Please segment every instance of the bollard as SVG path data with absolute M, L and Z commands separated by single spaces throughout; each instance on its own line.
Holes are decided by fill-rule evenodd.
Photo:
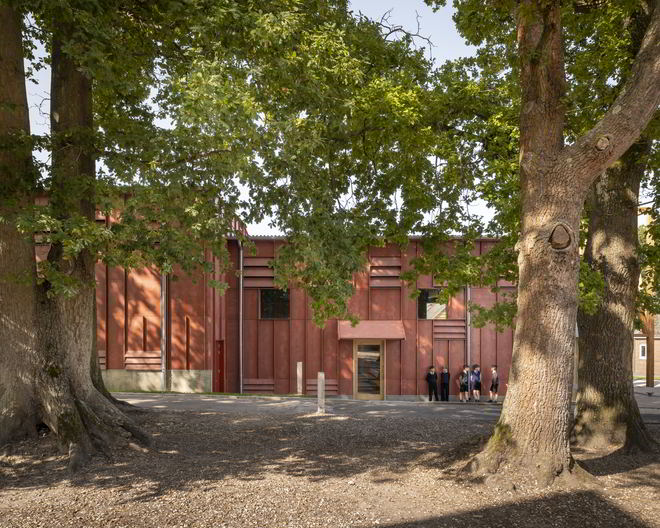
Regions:
M 297 362 L 297 394 L 302 396 L 303 392 L 303 362 Z
M 324 414 L 326 409 L 325 404 L 325 376 L 324 372 L 318 372 L 317 390 L 318 400 L 318 405 L 317 414 Z

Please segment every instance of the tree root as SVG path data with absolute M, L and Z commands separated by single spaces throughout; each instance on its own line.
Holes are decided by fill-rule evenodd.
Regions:
M 476 456 L 465 466 L 464 470 L 475 476 L 483 477 L 485 485 L 501 487 L 514 490 L 525 488 L 545 488 L 553 486 L 563 488 L 592 488 L 600 485 L 597 478 L 573 461 L 569 464 L 562 464 L 547 458 L 529 457 L 522 456 L 514 450 L 508 450 L 497 455 L 482 453 Z
M 621 423 L 603 422 L 590 426 L 587 420 L 575 424 L 571 433 L 571 446 L 589 449 L 615 449 L 621 447 L 624 454 L 633 455 L 640 453 L 651 453 L 658 452 L 660 445 L 649 433 L 644 423 L 638 413 L 632 413 L 627 423 Z
M 519 452 L 512 440 L 508 426 L 499 423 L 484 449 L 470 460 L 464 467 L 463 471 L 474 476 L 482 477 L 485 484 L 511 490 L 522 488 L 544 488 L 552 486 L 559 486 L 563 488 L 589 488 L 599 485 L 598 479 L 589 473 L 571 458 L 565 460 L 555 457 L 536 454 L 531 456 Z
M 638 423 L 633 426 L 629 425 L 626 434 L 625 442 L 622 448 L 622 452 L 626 455 L 633 456 L 642 453 L 660 453 L 660 444 L 651 436 L 646 427 L 643 423 Z
M 11 405 L 5 399 L 0 418 L 0 447 L 13 440 L 23 438 L 29 434 L 35 435 L 38 423 L 44 423 L 54 435 L 61 450 L 69 455 L 69 471 L 75 473 L 85 466 L 92 454 L 99 453 L 109 459 L 112 455 L 113 448 L 136 443 L 143 447 L 149 445 L 150 439 L 148 434 L 120 409 L 93 388 L 80 395 L 73 394 L 69 388 L 58 392 L 46 390 L 36 393 L 22 406 Z M 35 406 L 34 401 L 40 403 Z
M 86 464 L 89 459 L 89 454 L 88 450 L 82 444 L 71 442 L 69 446 L 68 452 L 69 460 L 68 468 L 71 473 L 76 473 Z

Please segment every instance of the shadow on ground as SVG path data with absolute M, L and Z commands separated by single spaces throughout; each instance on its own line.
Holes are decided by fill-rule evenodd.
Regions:
M 50 486 L 69 479 L 72 486 L 131 491 L 129 501 L 151 501 L 170 491 L 203 489 L 225 479 L 257 481 L 275 473 L 319 482 L 328 479 L 348 479 L 356 475 L 367 475 L 373 484 L 392 482 L 400 475 L 418 467 L 449 470 L 438 479 L 451 479 L 455 469 L 479 449 L 479 440 L 490 434 L 493 424 L 455 417 L 427 419 L 403 411 L 325 415 L 286 413 L 248 413 L 243 405 L 221 412 L 134 410 L 130 413 L 153 435 L 153 445 L 145 452 L 126 449 L 116 452 L 112 460 L 97 457 L 80 473 L 71 478 L 66 468 L 66 459 L 57 452 L 51 437 L 18 445 L 9 463 L 0 461 L 0 489 L 32 489 Z M 628 470 L 630 462 L 624 455 L 614 454 L 606 460 L 593 459 L 586 467 L 596 475 Z M 658 486 L 658 474 L 656 465 L 652 471 L 636 473 L 639 485 Z M 578 495 L 596 516 L 608 511 L 591 494 Z M 541 513 L 545 505 L 566 515 L 563 496 L 555 496 L 552 503 L 541 502 L 534 507 Z M 413 524 L 400 526 L 443 526 L 444 519 L 437 519 L 437 524 Z M 487 510 L 482 516 L 500 519 L 500 514 Z M 134 490 L 136 481 L 146 483 L 138 491 Z M 645 465 L 658 460 L 646 459 Z
M 649 487 L 655 490 L 660 490 L 660 473 L 654 464 L 660 463 L 660 452 L 652 453 L 636 453 L 632 455 L 626 454 L 621 448 L 604 455 L 593 457 L 584 457 L 580 462 L 581 466 L 593 475 L 600 477 L 627 473 L 627 482 L 624 487 L 633 488 L 644 486 Z M 655 431 L 656 439 L 660 426 L 648 426 L 651 432 Z
M 236 412 L 149 411 L 135 410 L 130 413 L 152 436 L 152 445 L 144 452 L 126 449 L 116 452 L 110 461 L 97 455 L 80 473 L 71 477 L 67 470 L 65 457 L 58 453 L 52 437 L 22 443 L 14 449 L 11 464 L 0 462 L 0 489 L 46 487 L 69 478 L 72 485 L 130 489 L 138 479 L 151 481 L 150 491 L 142 496 L 134 496 L 132 500 L 151 500 L 169 490 L 190 489 L 225 479 L 260 480 L 267 474 L 276 473 L 318 481 L 335 478 L 347 479 L 358 474 L 373 473 L 373 481 L 388 481 L 416 466 L 448 466 L 465 453 L 465 449 L 456 449 L 456 444 L 465 442 L 467 449 L 474 448 L 478 439 L 490 432 L 492 424 L 466 421 L 460 425 L 437 419 L 429 422 L 399 413 L 366 414 L 361 416 L 300 414 L 246 414 L 238 407 Z
M 651 526 L 633 517 L 595 492 L 586 491 L 573 493 L 555 494 L 542 498 L 478 509 L 465 512 L 407 522 L 379 525 L 383 528 L 449 528 L 483 526 L 491 528 L 545 527 L 543 528 L 592 527 L 606 528 L 611 527 L 642 528 L 651 528 Z

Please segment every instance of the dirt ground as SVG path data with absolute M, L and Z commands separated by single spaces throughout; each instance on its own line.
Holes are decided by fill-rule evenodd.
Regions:
M 293 527 L 522 527 L 660 527 L 660 458 L 656 456 L 628 457 L 617 453 L 581 452 L 576 457 L 602 484 L 596 489 L 571 490 L 485 485 L 458 472 L 478 446 L 478 438 L 489 433 L 494 422 L 491 406 L 444 404 L 433 409 L 434 415 L 410 411 L 426 403 L 387 406 L 344 404 L 333 406 L 329 415 L 314 415 L 312 402 L 283 402 L 260 400 L 236 400 L 212 407 L 176 411 L 164 405 L 133 411 L 133 415 L 153 436 L 153 445 L 146 450 L 119 449 L 110 461 L 98 456 L 81 472 L 73 477 L 67 473 L 65 458 L 57 452 L 50 434 L 17 445 L 0 459 L 0 527 L 24 528 L 35 527 Z M 649 426 L 660 441 L 660 424 Z

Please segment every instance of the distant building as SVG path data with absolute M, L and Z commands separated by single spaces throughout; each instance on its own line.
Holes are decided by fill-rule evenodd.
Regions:
M 442 287 L 429 276 L 421 276 L 416 283 L 422 293 L 418 299 L 410 299 L 410 290 L 400 278 L 422 246 L 414 239 L 403 253 L 397 246 L 370 248 L 367 268 L 353 277 L 355 289 L 350 305 L 361 321 L 353 328 L 348 321 L 329 320 L 322 330 L 313 323 L 306 293 L 296 287 L 286 291 L 274 289 L 274 273 L 269 263 L 284 240 L 276 237 L 254 237 L 257 256 L 245 256 L 236 240 L 228 240 L 231 263 L 237 273 L 214 273 L 212 277 L 165 279 L 149 268 L 130 272 L 97 264 L 98 352 L 106 384 L 110 390 L 161 390 L 164 379 L 168 391 L 288 394 L 297 392 L 299 362 L 302 368 L 302 392 L 315 395 L 318 371 L 325 372 L 326 394 L 357 398 L 423 399 L 427 393 L 425 375 L 429 365 L 447 366 L 451 375 L 450 395 L 457 395 L 456 379 L 464 363 L 481 364 L 484 391 L 490 386 L 490 366 L 499 365 L 500 393 L 506 392 L 512 349 L 512 329 L 499 333 L 493 327 L 471 328 L 466 300 L 490 307 L 501 296 L 516 289 L 510 284 L 502 284 L 498 294 L 487 288 L 468 287 L 444 303 L 435 298 Z M 495 245 L 495 239 L 478 240 L 475 251 L 482 255 Z M 210 278 L 229 282 L 224 296 L 207 284 Z M 166 328 L 165 338 L 161 340 L 163 320 Z
M 635 330 L 634 339 L 633 362 L 633 376 L 646 376 L 647 350 L 647 345 L 646 336 L 638 330 Z M 660 376 L 660 315 L 655 315 L 654 320 L 654 377 Z M 648 208 L 640 207 L 639 209 L 638 224 L 641 230 L 651 222 L 651 217 Z
M 646 376 L 647 348 L 647 343 L 646 336 L 636 329 L 634 336 L 633 365 L 633 376 Z M 660 315 L 655 315 L 654 320 L 654 330 L 655 336 L 654 343 L 654 372 L 655 377 L 660 376 Z

